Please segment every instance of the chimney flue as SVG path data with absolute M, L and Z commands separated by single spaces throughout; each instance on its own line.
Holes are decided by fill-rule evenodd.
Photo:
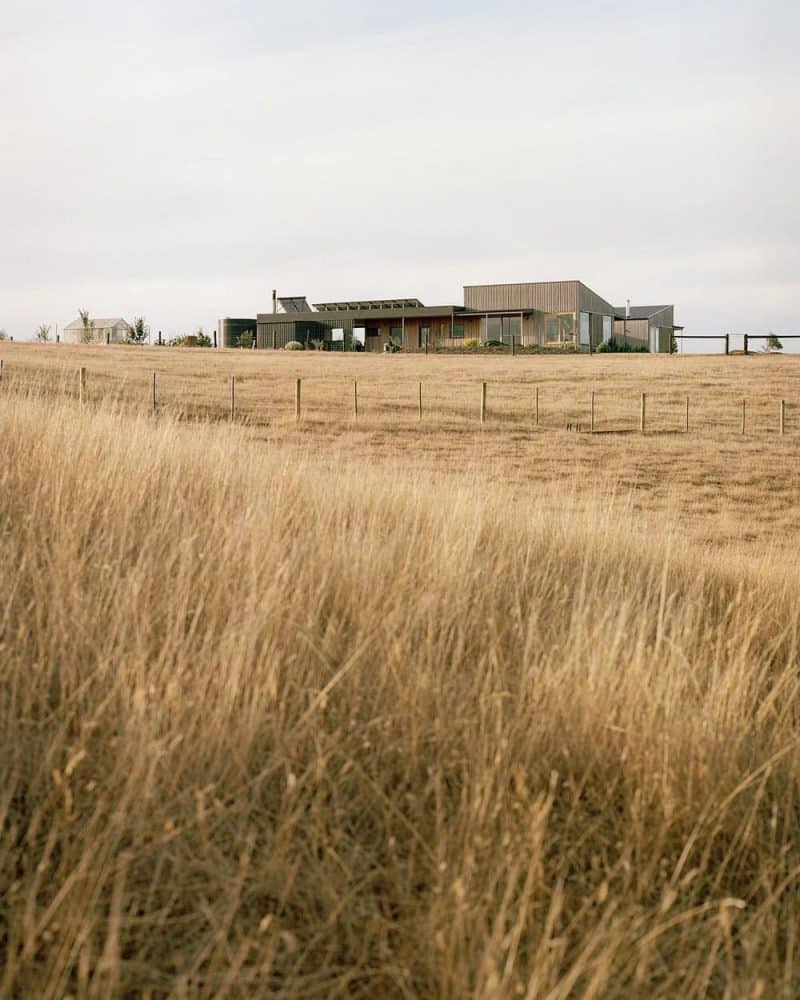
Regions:
M 277 290 L 274 289 L 272 293 L 273 314 L 277 314 Z

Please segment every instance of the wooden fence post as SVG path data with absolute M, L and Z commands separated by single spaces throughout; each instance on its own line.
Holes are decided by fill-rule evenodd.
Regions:
M 487 382 L 482 382 L 481 385 L 480 410 L 480 423 L 485 424 L 486 414 Z
M 156 372 L 152 372 L 152 413 L 154 417 L 157 412 L 156 382 Z
M 353 386 L 354 392 L 354 418 L 357 419 L 358 417 L 358 385 L 357 380 L 354 380 Z
M 230 381 L 230 419 L 233 421 L 235 418 L 235 376 L 231 376 Z
M 421 422 L 423 418 L 423 385 L 421 381 L 418 386 L 418 418 Z
M 742 401 L 741 426 L 741 434 L 746 434 L 746 401 L 744 398 Z
M 748 334 L 744 334 L 744 354 L 747 355 L 748 353 L 748 344 L 749 338 Z
M 729 339 L 730 335 L 726 333 L 725 338 L 725 355 L 728 356 L 729 354 Z
M 298 422 L 301 418 L 301 378 L 296 378 L 295 401 L 295 417 Z
M 642 392 L 641 395 L 640 422 L 640 432 L 645 434 L 646 426 L 646 393 Z
M 4 361 L 0 358 L 0 382 L 2 382 L 3 378 L 4 365 Z
M 782 437 L 785 432 L 785 400 L 780 400 L 780 411 L 779 432 Z
M 591 391 L 590 418 L 590 431 L 593 433 L 595 429 L 595 391 Z
M 539 425 L 539 390 L 538 385 L 535 389 L 535 426 L 538 427 Z
M 88 397 L 86 382 L 86 368 L 82 366 L 79 370 L 79 400 L 82 406 Z

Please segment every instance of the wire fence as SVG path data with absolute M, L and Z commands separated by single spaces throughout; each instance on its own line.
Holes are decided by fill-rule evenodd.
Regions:
M 254 375 L 222 377 L 151 372 L 146 379 L 87 369 L 14 369 L 0 360 L 0 392 L 8 396 L 71 400 L 87 408 L 104 402 L 124 411 L 188 421 L 232 421 L 253 424 L 326 422 L 344 426 L 399 422 L 435 423 L 440 426 L 470 424 L 481 427 L 502 426 L 596 434 L 686 434 L 708 432 L 745 435 L 760 434 L 784 435 L 800 426 L 792 401 L 763 393 L 743 395 L 705 385 L 695 392 L 638 390 L 634 388 L 588 389 L 517 381 L 509 378 L 465 382 L 455 385 L 441 381 L 398 381 L 319 376 L 291 379 Z

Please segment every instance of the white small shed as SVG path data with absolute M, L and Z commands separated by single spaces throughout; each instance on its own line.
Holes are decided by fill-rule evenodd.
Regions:
M 109 343 L 116 344 L 128 342 L 132 327 L 121 316 L 112 318 L 90 318 L 86 326 L 81 317 L 68 324 L 63 331 L 63 342 L 76 344 L 85 343 Z

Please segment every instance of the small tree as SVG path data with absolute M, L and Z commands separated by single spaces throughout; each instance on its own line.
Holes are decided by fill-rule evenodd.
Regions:
M 35 330 L 35 337 L 40 342 L 48 342 L 50 339 L 50 326 L 46 324 L 42 324 Z
M 128 342 L 132 344 L 143 344 L 146 338 L 147 334 L 144 317 L 135 317 L 130 327 L 130 331 L 128 335 Z
M 82 325 L 81 338 L 82 342 L 85 344 L 91 343 L 94 338 L 94 326 L 89 316 L 89 311 L 84 309 L 79 309 L 79 314 Z
M 778 352 L 783 350 L 783 346 L 777 335 L 770 331 L 766 342 L 765 351 L 770 352 Z
M 8 336 L 7 332 L 3 329 L 0 328 L 0 341 L 3 341 L 8 340 Z

